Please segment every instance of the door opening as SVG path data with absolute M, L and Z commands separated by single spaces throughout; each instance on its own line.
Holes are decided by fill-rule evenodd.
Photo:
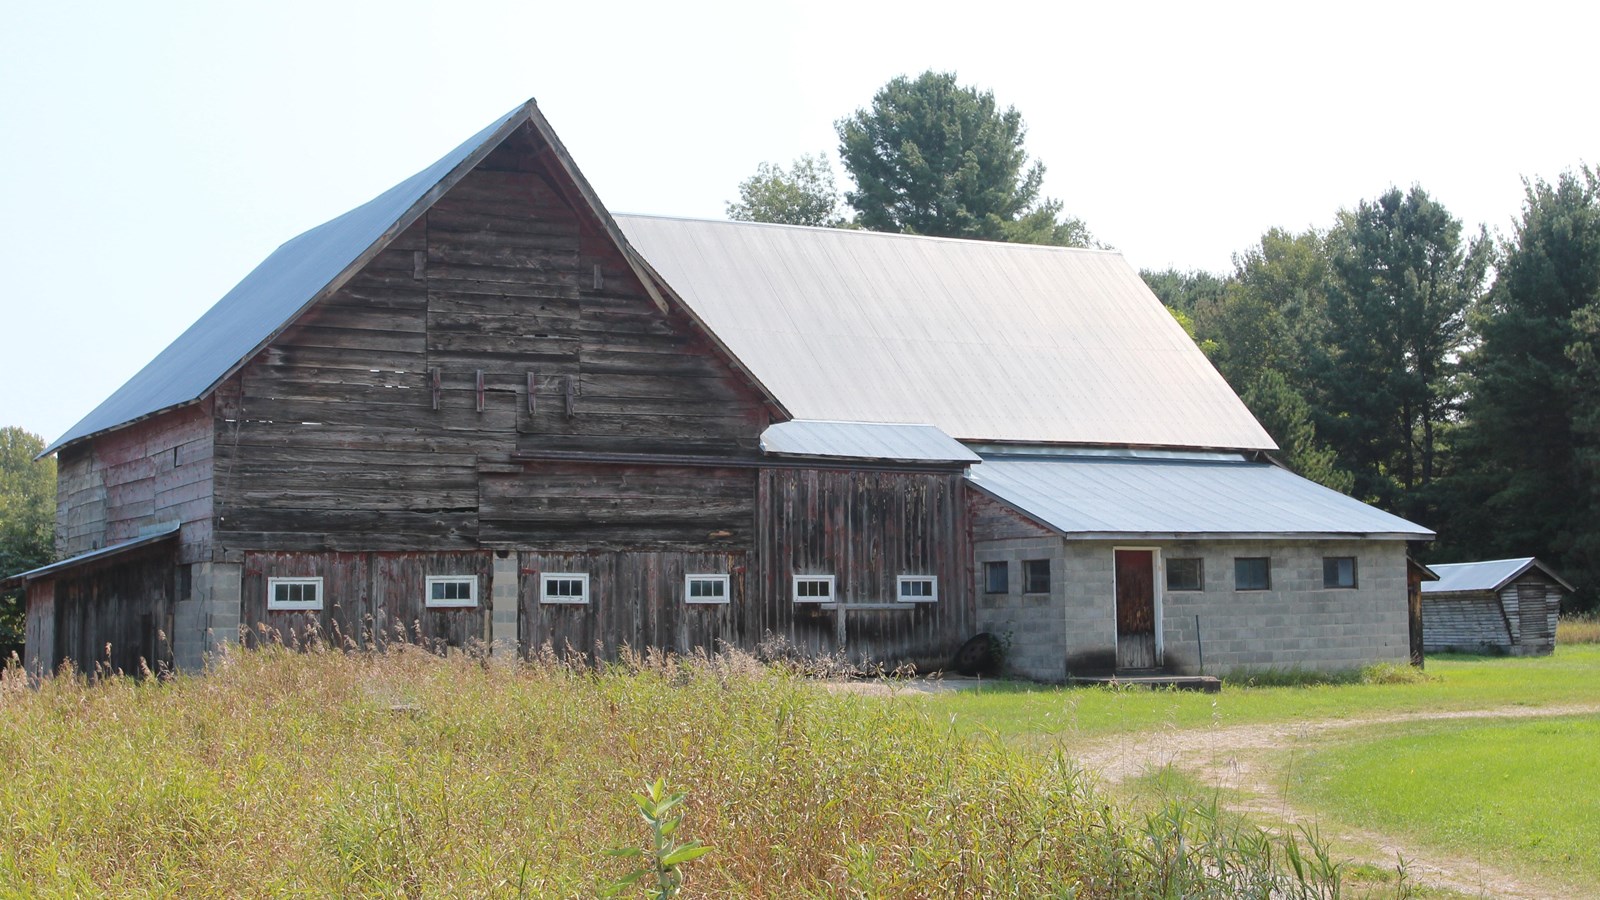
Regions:
M 1153 549 L 1115 549 L 1114 554 L 1117 639 L 1116 664 L 1117 670 L 1148 669 L 1157 668 L 1162 664 L 1156 624 L 1156 568 L 1157 552 Z

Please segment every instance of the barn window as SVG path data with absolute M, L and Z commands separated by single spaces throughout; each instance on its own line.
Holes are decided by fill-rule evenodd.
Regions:
M 1049 593 L 1051 588 L 1050 581 L 1050 562 L 1048 559 L 1023 561 L 1024 587 L 1024 593 Z
M 989 561 L 984 563 L 985 592 L 991 594 L 1004 594 L 1009 592 L 1009 563 L 1005 561 Z
M 685 578 L 685 602 L 692 604 L 726 604 L 730 602 L 730 580 L 727 574 L 687 574 Z
M 1270 559 L 1265 557 L 1235 557 L 1235 590 L 1243 591 L 1270 590 Z
M 1325 589 L 1353 589 L 1357 587 L 1357 569 L 1355 557 L 1324 557 L 1323 562 L 1323 585 Z
M 478 582 L 477 576 L 426 576 L 425 606 L 429 608 L 450 608 L 473 607 L 477 606 Z
M 1166 563 L 1166 590 L 1171 591 L 1203 591 L 1203 558 L 1167 558 Z
M 589 600 L 589 573 L 545 573 L 541 579 L 541 603 L 552 604 L 587 604 Z
M 897 580 L 898 598 L 899 602 L 937 602 L 937 576 L 899 576 Z
M 834 601 L 835 576 L 831 575 L 819 576 L 806 576 L 798 575 L 794 577 L 793 600 L 797 603 L 828 603 Z
M 268 610 L 321 610 L 323 606 L 322 596 L 323 588 L 323 577 L 269 577 L 267 586 Z

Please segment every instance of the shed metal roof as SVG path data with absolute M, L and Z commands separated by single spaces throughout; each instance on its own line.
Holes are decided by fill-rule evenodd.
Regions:
M 795 420 L 769 426 L 761 436 L 762 452 L 772 455 L 938 463 L 979 463 L 979 456 L 935 427 L 927 425 Z
M 1574 590 L 1571 585 L 1534 557 L 1449 564 L 1433 564 L 1429 567 L 1439 576 L 1439 581 L 1423 583 L 1422 588 L 1423 593 L 1441 593 L 1471 591 L 1497 591 L 1531 569 L 1536 568 L 1569 591 Z
M 926 422 L 961 440 L 1253 449 L 1272 449 L 1276 445 L 1120 253 L 820 228 L 623 215 L 615 218 L 630 243 L 798 418 L 874 422 Z
M 1119 458 L 1103 456 L 1009 457 L 987 456 L 966 477 L 975 485 L 1070 538 L 1279 538 L 1289 536 L 1306 538 L 1433 539 L 1434 532 L 1272 465 L 1244 460 Z
M 112 544 L 30 570 L 5 577 L 0 580 L 0 589 L 5 589 L 51 575 L 86 564 L 105 560 L 123 553 L 176 537 L 180 529 L 180 523 L 174 522 L 156 526 L 146 533 L 136 538 Z

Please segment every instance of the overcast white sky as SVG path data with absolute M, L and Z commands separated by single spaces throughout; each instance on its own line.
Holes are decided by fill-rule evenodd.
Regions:
M 717 217 L 758 163 L 826 150 L 837 166 L 833 125 L 896 74 L 948 69 L 1020 110 L 1029 126 L 1027 148 L 1049 167 L 1044 188 L 1137 266 L 1227 270 L 1232 256 L 1270 227 L 1326 226 L 1340 207 L 1418 181 L 1468 224 L 1507 230 L 1520 209 L 1522 179 L 1600 161 L 1600 116 L 1594 115 L 1596 4 L 1213 4 L 805 3 L 284 2 L 261 3 L 9 3 L 0 37 L 0 304 L 0 425 L 17 424 L 53 439 L 105 398 L 281 242 L 378 194 L 533 95 L 601 197 L 613 211 Z

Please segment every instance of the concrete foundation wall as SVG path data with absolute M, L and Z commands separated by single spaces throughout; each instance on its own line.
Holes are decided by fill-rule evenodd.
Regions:
M 1178 674 L 1200 674 L 1203 651 L 1205 674 L 1268 669 L 1343 670 L 1380 662 L 1406 662 L 1409 658 L 1405 544 L 1398 541 L 1068 541 L 1054 537 L 979 542 L 976 549 L 980 627 L 1009 642 L 1007 666 L 1016 675 L 1057 682 L 1070 675 L 1107 673 L 1115 668 L 1114 548 L 1157 548 L 1162 562 L 1156 579 L 1165 669 Z M 1182 556 L 1203 559 L 1203 591 L 1166 592 L 1165 560 Z M 1233 587 L 1235 557 L 1267 557 L 1272 561 L 1270 590 L 1240 592 Z M 1053 583 L 1049 595 L 1022 594 L 1020 559 L 1051 558 Z M 1323 558 L 1351 556 L 1357 558 L 1357 588 L 1323 589 Z M 1006 560 L 1012 565 L 1010 592 L 1004 595 L 983 594 L 983 561 Z

